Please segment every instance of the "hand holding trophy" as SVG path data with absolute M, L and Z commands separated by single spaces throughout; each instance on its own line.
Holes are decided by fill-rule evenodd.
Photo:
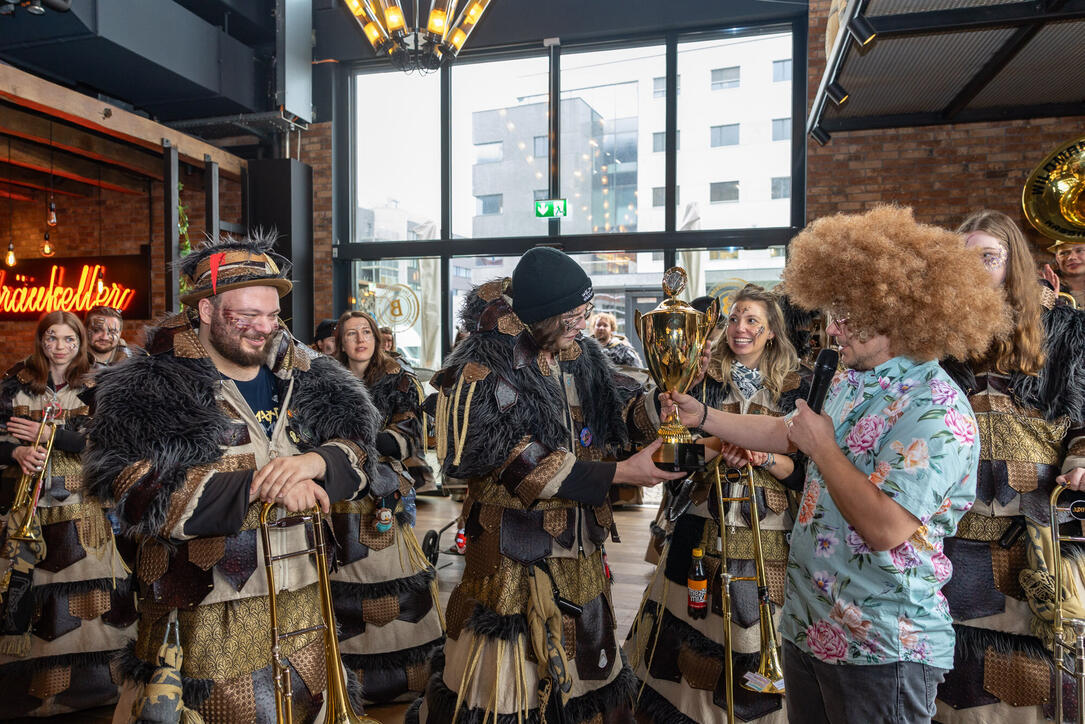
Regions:
M 667 298 L 653 310 L 645 314 L 635 313 L 635 328 L 641 340 L 648 369 L 661 391 L 686 393 L 699 372 L 701 352 L 719 316 L 719 302 L 715 298 L 703 314 L 676 297 L 686 288 L 688 280 L 687 272 L 680 267 L 673 267 L 664 272 L 662 286 Z M 680 423 L 676 408 L 668 417 L 662 420 L 658 433 L 664 442 L 652 458 L 660 469 L 673 472 L 700 470 L 704 468 L 704 446 L 695 444 L 689 430 Z

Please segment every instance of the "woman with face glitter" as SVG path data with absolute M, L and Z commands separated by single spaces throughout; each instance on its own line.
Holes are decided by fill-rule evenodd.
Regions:
M 724 721 L 726 704 L 720 659 L 725 655 L 719 588 L 719 554 L 715 547 L 720 516 L 712 477 L 699 473 L 673 490 L 664 513 L 658 520 L 669 538 L 624 648 L 640 684 L 637 707 L 638 721 L 677 723 Z M 729 312 L 720 348 L 714 350 L 702 383 L 695 383 L 691 392 L 708 406 L 733 412 L 778 415 L 789 413 L 807 389 L 800 379 L 798 359 L 775 295 L 752 283 L 738 293 Z M 788 549 L 786 537 L 794 521 L 787 489 L 802 486 L 803 466 L 787 455 L 749 451 L 722 443 L 723 469 L 753 464 L 770 595 L 779 618 Z M 733 661 L 737 679 L 758 668 L 760 640 L 756 585 L 751 581 L 736 581 L 731 584 Z M 748 505 L 730 503 L 725 511 L 729 569 L 736 576 L 755 575 Z M 780 695 L 758 694 L 735 685 L 735 714 L 741 721 L 786 722 Z M 688 614 L 686 585 L 694 548 L 702 548 L 712 594 L 707 617 L 693 621 Z M 749 494 L 745 484 L 724 485 L 724 496 L 733 497 Z
M 1053 593 L 1047 565 L 1049 526 L 1048 499 L 1057 481 L 1080 486 L 1085 460 L 1085 435 L 1083 429 L 1085 315 L 1054 303 L 1053 295 L 1044 295 L 1027 241 L 1015 223 L 1003 213 L 982 210 L 969 216 L 959 228 L 966 246 L 980 254 L 995 287 L 1001 287 L 1015 323 L 1010 336 L 995 341 L 982 359 L 942 363 L 970 398 L 982 443 L 975 503 L 958 524 L 955 537 L 945 539 L 946 575 L 954 576 L 944 589 L 956 627 L 955 667 L 940 685 L 936 719 L 944 724 L 1042 721 L 1054 687 L 1049 650 Z M 1085 568 L 1079 568 L 1080 555 L 1064 558 L 1064 575 L 1080 581 Z M 1083 598 L 1073 595 L 1068 605 L 1082 615 Z
M 85 329 L 79 319 L 67 311 L 44 314 L 36 328 L 34 352 L 7 372 L 0 386 L 0 419 L 6 426 L 0 441 L 0 464 L 3 468 L 4 507 L 10 506 L 14 481 L 24 474 L 45 477 L 32 525 L 42 533 L 37 543 L 8 537 L 24 519 L 21 512 L 4 516 L 5 533 L 0 551 L 0 673 L 7 695 L 0 699 L 0 720 L 28 715 L 43 716 L 107 705 L 117 700 L 118 689 L 111 675 L 109 661 L 134 635 L 136 613 L 125 566 L 114 543 L 113 532 L 101 502 L 84 489 L 81 460 L 88 409 L 80 398 L 90 366 Z M 50 406 L 56 406 L 57 429 L 50 457 L 45 454 L 48 427 L 35 448 L 43 413 Z

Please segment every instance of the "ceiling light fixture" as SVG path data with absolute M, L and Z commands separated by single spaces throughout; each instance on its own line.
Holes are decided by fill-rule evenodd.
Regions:
M 838 81 L 833 81 L 826 86 L 826 93 L 830 99 L 834 101 L 838 105 L 840 105 L 847 101 L 849 94 Z
M 28 13 L 35 15 L 43 15 L 45 12 L 41 0 L 31 0 L 29 6 L 26 7 Z
M 816 126 L 811 130 L 810 135 L 819 145 L 824 146 L 828 143 L 831 138 L 830 134 L 824 130 L 821 126 Z
M 848 23 L 848 28 L 855 39 L 861 46 L 866 46 L 876 38 L 877 32 L 870 22 L 863 15 L 855 15 Z
M 443 62 L 451 62 L 457 55 L 493 0 L 467 0 L 457 16 L 456 11 L 461 0 L 429 0 L 429 9 L 423 26 L 418 0 L 414 0 L 414 28 L 409 26 L 400 0 L 343 0 L 355 18 L 377 55 L 388 55 L 396 67 L 407 72 L 417 71 L 423 73 L 439 69 Z
M 40 252 L 43 257 L 52 257 L 55 253 L 55 248 L 50 239 L 50 235 L 48 229 L 44 233 L 44 237 L 39 249 Z

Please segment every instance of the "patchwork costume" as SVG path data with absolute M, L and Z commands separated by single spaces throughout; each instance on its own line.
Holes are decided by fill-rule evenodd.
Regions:
M 1046 337 L 1045 364 L 1037 377 L 1014 372 L 1006 376 L 984 365 L 945 364 L 967 393 L 978 422 L 981 447 L 976 503 L 960 522 L 955 536 L 946 540 L 945 551 L 953 565 L 953 576 L 944 589 L 958 634 L 954 666 L 939 689 L 937 719 L 945 724 L 1011 722 L 1025 724 L 1053 717 L 1055 678 L 1052 674 L 1050 653 L 1053 589 L 1049 568 L 1049 498 L 1059 473 L 1085 465 L 1085 315 L 1061 305 L 1043 312 Z M 1064 580 L 1070 580 L 1069 616 L 1085 616 L 1084 581 L 1081 550 L 1064 543 Z M 1076 709 L 1070 677 L 1064 677 L 1064 707 L 1069 718 Z M 1064 534 L 1082 535 L 1081 523 L 1061 521 Z M 1065 504 L 1073 495 L 1067 492 L 1061 501 Z
M 340 631 L 340 645 L 344 664 L 356 673 L 366 702 L 387 702 L 417 697 L 424 689 L 430 673 L 430 663 L 443 642 L 443 624 L 439 607 L 436 572 L 423 554 L 404 511 L 401 496 L 432 479 L 432 472 L 425 461 L 420 391 L 415 375 L 397 360 L 390 360 L 388 368 L 369 390 L 382 424 L 375 443 L 379 456 L 374 464 L 376 475 L 393 491 L 382 499 L 370 496 L 334 504 L 331 519 L 339 546 L 337 571 L 331 575 L 333 599 Z M 385 525 L 379 523 L 377 513 L 382 509 L 395 517 Z
M 725 656 L 718 546 L 719 508 L 713 474 L 698 473 L 674 489 L 652 531 L 660 538 L 661 557 L 624 647 L 629 661 L 639 680 L 637 709 L 638 721 L 683 724 L 723 720 L 726 715 L 726 685 L 723 662 Z M 739 721 L 784 722 L 786 718 L 781 696 L 751 692 L 741 686 L 745 672 L 757 671 L 760 652 L 759 604 L 754 581 L 733 581 L 730 587 L 732 618 L 731 626 L 735 716 Z M 793 473 L 782 482 L 761 468 L 753 468 L 764 556 L 775 621 L 779 625 L 788 548 L 787 537 L 794 521 L 789 488 L 801 488 L 804 468 L 798 462 Z M 795 372 L 785 380 L 783 394 L 776 401 L 757 375 L 747 395 L 734 383 L 724 387 L 717 357 L 708 369 L 703 383 L 689 392 L 711 407 L 733 413 L 779 415 L 793 411 L 796 400 L 806 395 L 806 385 Z M 725 503 L 729 570 L 735 576 L 757 576 L 748 503 Z M 707 618 L 693 620 L 688 616 L 686 583 L 694 548 L 702 548 L 712 601 Z M 749 488 L 745 485 L 721 482 L 724 497 L 748 496 Z
M 424 698 L 408 716 L 408 722 L 480 722 L 493 713 L 501 722 L 524 721 L 604 722 L 631 721 L 635 681 L 616 644 L 614 612 L 604 545 L 608 535 L 616 535 L 607 496 L 614 464 L 594 462 L 628 449 L 633 438 L 649 440 L 658 426 L 653 405 L 639 384 L 615 371 L 595 340 L 580 336 L 550 364 L 511 305 L 507 279 L 484 284 L 471 292 L 463 311 L 464 326 L 472 333 L 457 346 L 432 383 L 440 390 L 437 405 L 438 455 L 447 474 L 466 481 L 466 570 L 448 603 L 448 629 L 442 666 L 436 666 Z M 577 302 L 549 311 L 556 315 L 573 308 Z
M 42 543 L 31 543 L 7 538 L 24 518 L 7 514 L 1 519 L 4 532 L 0 558 L 0 681 L 4 681 L 4 695 L 0 700 L 0 718 L 50 715 L 109 705 L 117 699 L 121 675 L 110 661 L 135 634 L 136 611 L 128 571 L 118 551 L 102 499 L 94 495 L 86 485 L 80 455 L 85 443 L 83 432 L 90 411 L 79 395 L 84 390 L 64 385 L 58 390 L 52 384 L 40 395 L 30 388 L 30 371 L 21 362 L 10 371 L 0 385 L 0 422 L 15 416 L 41 422 L 46 405 L 57 404 L 62 410 L 35 517 Z M 6 433 L 0 440 L 5 510 L 22 472 L 11 451 L 21 443 Z

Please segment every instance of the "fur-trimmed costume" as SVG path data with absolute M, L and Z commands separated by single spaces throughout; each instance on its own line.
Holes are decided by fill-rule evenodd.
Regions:
M 362 499 L 337 503 L 330 518 L 339 544 L 339 570 L 332 575 L 332 591 L 340 633 L 342 658 L 346 666 L 357 674 L 364 701 L 382 703 L 416 698 L 424 689 L 430 673 L 430 664 L 443 642 L 443 624 L 439 606 L 436 572 L 423 554 L 403 510 L 403 501 L 394 495 L 384 500 L 396 518 L 387 532 L 377 532 L 374 514 L 381 503 L 368 496 Z M 385 373 L 368 389 L 379 414 L 382 428 L 376 443 L 379 454 L 376 474 L 394 479 L 401 495 L 433 478 L 424 458 L 423 435 L 418 383 L 414 375 L 397 360 L 390 360 Z
M 1059 473 L 1085 464 L 1085 315 L 1062 305 L 1044 312 L 1046 363 L 1037 376 L 999 374 L 992 369 L 947 363 L 946 367 L 967 393 L 975 413 L 982 445 L 975 504 L 959 523 L 955 537 L 945 540 L 945 552 L 953 564 L 953 575 L 943 590 L 954 618 L 957 638 L 954 666 L 939 689 L 937 720 L 945 724 L 1030 724 L 1053 716 L 1054 686 L 1049 649 L 1052 589 L 1045 552 L 1048 548 L 1049 498 Z M 1063 566 L 1080 593 L 1085 583 L 1079 550 Z M 1069 677 L 1064 677 L 1068 718 L 1076 710 Z M 1072 595 L 1070 605 L 1081 613 L 1085 597 Z M 1081 534 L 1080 523 L 1064 523 L 1065 533 Z
M 44 474 L 44 487 L 36 510 L 44 544 L 44 557 L 31 566 L 31 587 L 24 590 L 19 583 L 22 560 L 11 558 L 15 546 L 26 545 L 6 537 L 23 520 L 6 514 L 2 519 L 4 546 L 0 555 L 2 618 L 0 629 L 0 678 L 5 688 L 0 703 L 0 719 L 27 716 L 45 716 L 108 705 L 117 700 L 120 678 L 109 662 L 135 634 L 136 611 L 128 572 L 114 543 L 113 532 L 102 502 L 87 489 L 80 460 L 88 409 L 79 396 L 84 388 L 50 387 L 38 395 L 30 387 L 30 371 L 21 362 L 9 371 L 0 387 L 0 421 L 5 422 L 13 415 L 41 422 L 45 406 L 56 402 L 62 409 L 53 449 Z M 0 437 L 0 464 L 4 465 L 3 478 L 5 510 L 22 472 L 11 453 L 20 442 L 6 434 Z
M 726 691 L 723 662 L 725 654 L 717 540 L 719 515 L 714 476 L 697 472 L 690 481 L 676 487 L 678 495 L 671 495 L 652 532 L 663 537 L 660 560 L 625 644 L 625 653 L 639 681 L 637 709 L 638 721 L 665 724 L 688 724 L 726 720 Z M 744 673 L 757 670 L 760 649 L 759 606 L 754 581 L 736 581 L 731 584 L 734 710 L 738 721 L 786 722 L 781 696 L 754 693 L 742 687 Z M 793 473 L 783 482 L 762 469 L 754 467 L 763 551 L 775 621 L 779 623 L 788 553 L 787 535 L 793 524 L 793 497 L 787 490 L 801 487 L 805 468 L 797 461 Z M 782 396 L 774 401 L 770 390 L 762 386 L 748 400 L 732 385 L 724 387 L 717 359 L 705 376 L 705 381 L 690 392 L 710 407 L 734 413 L 780 415 L 793 411 L 797 399 L 806 395 L 806 385 L 795 372 L 786 379 Z M 729 571 L 736 576 L 756 576 L 756 568 L 749 525 L 749 504 L 727 503 Z M 702 548 L 711 592 L 709 616 L 693 621 L 688 615 L 686 582 L 694 547 Z M 724 497 L 736 497 L 749 494 L 746 485 L 722 483 Z
M 464 325 L 473 333 L 457 346 L 433 384 L 440 390 L 437 412 L 438 453 L 447 474 L 467 481 L 465 572 L 448 603 L 448 633 L 442 667 L 436 665 L 424 698 L 408 716 L 408 722 L 480 722 L 493 713 L 499 722 L 552 720 L 559 702 L 563 702 L 564 723 L 630 721 L 635 682 L 615 642 L 615 622 L 603 544 L 614 528 L 606 492 L 614 473 L 601 464 L 585 465 L 629 448 L 631 438 L 652 438 L 658 423 L 640 385 L 617 373 L 594 340 L 582 337 L 551 366 L 509 304 L 506 279 L 485 284 L 471 292 L 463 310 Z
M 602 347 L 603 351 L 615 365 L 642 368 L 643 364 L 635 350 L 627 339 L 616 334 L 612 334 L 606 345 Z
M 270 439 L 232 380 L 221 376 L 198 340 L 194 310 L 173 316 L 148 333 L 148 354 L 97 372 L 96 407 L 84 463 L 88 482 L 100 496 L 114 496 L 122 529 L 139 547 L 136 571 L 141 591 L 138 638 L 119 663 L 126 682 L 113 721 L 133 721 L 147 683 L 155 676 L 169 624 L 176 619 L 183 659 L 180 668 L 184 705 L 199 712 L 207 722 L 274 721 L 267 590 L 258 525 L 262 502 L 248 500 L 253 472 L 274 457 L 309 451 L 322 455 L 328 468 L 323 485 L 332 501 L 357 498 L 376 487 L 371 463 L 378 416 L 363 385 L 332 359 L 313 355 L 283 328 L 275 334 L 268 361 L 281 403 Z M 317 572 L 311 555 L 276 562 L 280 625 L 286 631 L 319 624 Z M 283 650 L 292 670 L 296 721 L 310 721 L 326 682 L 323 635 L 317 631 L 287 640 Z M 307 548 L 305 527 L 294 521 L 272 531 L 273 554 Z

